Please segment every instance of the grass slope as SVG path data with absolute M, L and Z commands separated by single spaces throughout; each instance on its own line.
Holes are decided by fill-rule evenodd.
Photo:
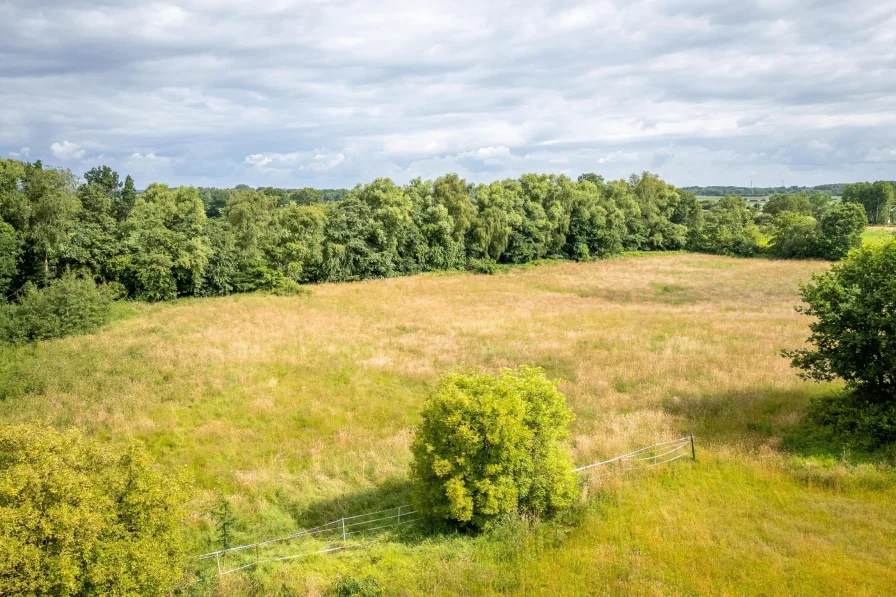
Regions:
M 237 539 L 249 541 L 289 532 L 347 514 L 403 503 L 407 496 L 408 447 L 421 404 L 441 373 L 458 366 L 487 371 L 519 364 L 538 364 L 560 383 L 577 418 L 573 426 L 574 460 L 582 464 L 692 431 L 698 436 L 698 463 L 680 461 L 650 473 L 591 477 L 590 498 L 573 526 L 511 524 L 497 533 L 475 537 L 428 535 L 413 531 L 380 537 L 370 548 L 270 565 L 198 590 L 226 594 L 321 594 L 339 575 L 376 576 L 391 594 L 638 594 L 884 595 L 896 582 L 896 477 L 890 469 L 821 442 L 799 442 L 800 416 L 810 398 L 836 389 L 800 381 L 778 351 L 802 345 L 809 320 L 794 312 L 798 283 L 829 266 L 823 262 L 750 260 L 675 253 L 513 269 L 497 276 L 435 275 L 313 287 L 308 297 L 241 296 L 122 307 L 119 320 L 101 333 L 4 351 L 0 356 L 0 422 L 40 421 L 60 427 L 77 426 L 114 444 L 142 440 L 164 466 L 184 471 L 197 485 L 189 531 L 197 552 L 214 547 L 210 512 L 219 493 L 233 500 L 239 515 Z

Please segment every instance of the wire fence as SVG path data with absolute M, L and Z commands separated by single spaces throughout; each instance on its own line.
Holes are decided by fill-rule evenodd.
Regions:
M 673 440 L 662 442 L 602 461 L 578 467 L 572 470 L 578 473 L 586 472 L 603 467 L 614 465 L 616 470 L 624 471 L 639 470 L 654 467 L 687 457 L 696 458 L 695 444 L 693 434 Z
M 366 534 L 415 522 L 423 518 L 409 503 L 391 508 L 340 518 L 310 529 L 304 530 L 285 536 L 210 552 L 199 556 L 200 561 L 214 560 L 218 575 L 222 576 L 265 563 L 305 557 L 315 554 L 328 553 L 357 546 L 357 540 Z
M 422 519 L 421 514 L 408 503 L 396 507 L 340 518 L 321 525 L 285 536 L 210 552 L 198 557 L 203 562 L 213 561 L 219 577 L 266 563 L 302 558 L 317 554 L 330 553 L 360 546 L 365 535 L 416 522 Z M 694 437 L 691 435 L 645 447 L 619 456 L 575 468 L 572 472 L 583 473 L 602 468 L 611 468 L 621 471 L 644 470 L 687 457 L 696 458 Z

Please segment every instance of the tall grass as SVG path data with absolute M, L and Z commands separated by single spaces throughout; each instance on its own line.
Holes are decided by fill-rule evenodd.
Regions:
M 131 307 L 131 314 L 96 334 L 3 351 L 0 368 L 0 421 L 42 421 L 60 427 L 77 426 L 112 443 L 139 438 L 165 467 L 185 471 L 196 480 L 189 532 L 196 553 L 215 547 L 211 511 L 223 495 L 237 510 L 236 540 L 253 541 L 354 513 L 398 504 L 407 494 L 408 450 L 420 406 L 441 373 L 460 366 L 486 372 L 527 363 L 541 366 L 559 382 L 575 414 L 572 449 L 576 463 L 587 463 L 692 431 L 698 436 L 698 463 L 678 462 L 650 474 L 591 478 L 588 502 L 575 525 L 533 525 L 518 521 L 493 534 L 476 537 L 429 535 L 412 531 L 382 538 L 367 550 L 309 558 L 226 577 L 222 585 L 204 589 L 223 594 L 321 594 L 339 575 L 376 576 L 390 594 L 885 594 L 896 582 L 896 491 L 891 470 L 884 464 L 857 464 L 839 447 L 813 446 L 812 456 L 785 450 L 809 399 L 837 388 L 800 381 L 779 350 L 800 346 L 807 334 L 807 319 L 793 311 L 798 283 L 829 264 L 809 261 L 744 260 L 692 254 L 660 254 L 586 263 L 557 263 L 492 275 L 434 275 L 312 287 L 311 295 L 299 297 L 248 295 Z

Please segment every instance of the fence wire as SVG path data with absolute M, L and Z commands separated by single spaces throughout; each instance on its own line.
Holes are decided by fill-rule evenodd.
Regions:
M 214 560 L 218 575 L 222 576 L 266 563 L 294 559 L 344 550 L 360 546 L 356 540 L 366 533 L 400 526 L 422 520 L 420 513 L 409 504 L 340 518 L 315 527 L 284 536 L 206 553 L 199 556 L 200 561 Z M 572 472 L 581 473 L 612 465 L 614 470 L 625 471 L 641 470 L 658 466 L 686 457 L 696 458 L 694 439 L 691 435 L 641 448 L 612 458 L 575 468 Z M 290 544 L 297 540 L 303 540 L 303 550 L 295 554 L 296 547 Z
M 689 456 L 695 459 L 695 445 L 693 436 L 691 435 L 641 448 L 632 452 L 601 461 L 575 468 L 574 472 L 581 473 L 601 467 L 606 467 L 616 464 L 615 470 L 628 471 L 650 468 Z

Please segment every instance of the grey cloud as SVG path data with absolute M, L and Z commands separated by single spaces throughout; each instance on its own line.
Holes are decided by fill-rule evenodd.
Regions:
M 896 56 L 891 52 L 896 9 L 891 2 L 800 1 L 723 3 L 706 0 L 611 2 L 475 2 L 471 0 L 367 3 L 353 0 L 280 1 L 256 6 L 234 0 L 149 3 L 13 0 L 0 5 L 0 155 L 31 147 L 31 159 L 60 160 L 50 150 L 88 163 L 102 154 L 109 165 L 139 174 L 138 185 L 157 179 L 172 183 L 346 186 L 384 174 L 401 180 L 455 170 L 477 182 L 528 171 L 598 171 L 613 177 L 652 167 L 677 184 L 741 183 L 752 174 L 807 184 L 885 176 L 896 125 L 891 98 L 896 90 Z M 253 156 L 281 156 L 274 167 L 245 161 Z M 476 152 L 499 146 L 508 149 L 482 160 Z

